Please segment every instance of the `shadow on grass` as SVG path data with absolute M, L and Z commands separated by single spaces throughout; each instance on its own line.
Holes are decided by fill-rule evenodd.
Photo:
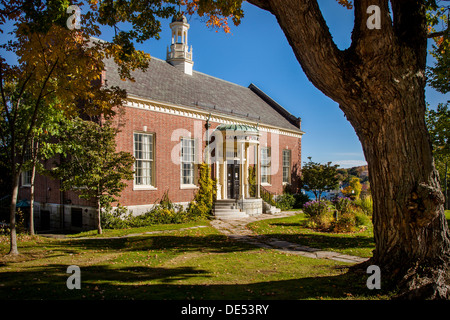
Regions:
M 240 243 L 229 239 L 227 236 L 218 234 L 208 234 L 204 235 L 147 235 L 124 238 L 101 238 L 50 240 L 43 242 L 36 242 L 19 243 L 19 251 L 23 257 L 16 260 L 10 260 L 7 255 L 0 256 L 0 263 L 11 262 L 20 262 L 28 260 L 27 257 L 31 259 L 35 256 L 41 258 L 44 256 L 50 256 L 54 257 L 58 254 L 67 255 L 81 253 L 86 253 L 90 251 L 117 251 L 124 252 L 165 249 L 182 252 L 199 251 L 208 251 L 214 253 L 221 253 L 245 251 L 254 249 L 255 247 L 244 243 Z
M 135 299 L 139 300 L 156 299 L 160 300 L 209 299 L 213 300 L 222 299 L 316 299 L 322 297 L 334 299 L 345 299 L 353 296 L 362 297 L 373 297 L 374 293 L 366 288 L 367 274 L 353 270 L 343 274 L 330 276 L 333 267 L 329 266 L 330 272 L 322 276 L 313 277 L 306 275 L 300 278 L 263 281 L 261 277 L 256 280 L 248 280 L 249 283 L 237 283 L 231 278 L 214 282 L 217 274 L 221 269 L 210 270 L 199 266 L 176 266 L 172 267 L 137 264 L 130 260 L 114 266 L 110 261 L 101 260 L 103 254 L 127 253 L 140 252 L 146 253 L 152 250 L 167 252 L 174 258 L 187 253 L 222 253 L 243 252 L 255 250 L 254 246 L 242 242 L 234 241 L 223 235 L 217 234 L 189 235 L 163 235 L 159 234 L 113 239 L 104 238 L 55 240 L 29 244 L 26 248 L 29 258 L 17 267 L 12 263 L 4 262 L 0 274 L 0 299 L 43 299 L 47 300 L 74 299 Z M 81 254 L 92 254 L 93 259 L 99 258 L 99 262 L 90 262 L 86 265 L 81 265 L 81 290 L 67 290 L 66 282 L 70 274 L 65 273 L 69 264 L 77 264 L 77 259 L 68 258 L 71 255 Z M 269 236 L 293 241 L 299 235 L 271 234 Z M 50 263 L 48 259 L 60 256 L 67 258 L 67 262 Z M 307 239 L 317 241 L 317 235 L 306 235 Z M 328 241 L 326 236 L 320 236 L 319 241 Z M 335 243 L 346 239 L 329 239 Z
M 164 268 L 150 267 L 112 268 L 107 265 L 89 266 L 81 268 L 81 290 L 67 290 L 66 282 L 70 274 L 66 274 L 67 265 L 53 265 L 45 268 L 30 268 L 19 273 L 15 272 L 4 272 L 0 274 L 1 292 L 0 296 L 1 300 L 16 299 L 42 299 L 46 300 L 83 299 L 111 299 L 162 300 L 207 299 L 211 300 L 226 299 L 263 299 L 276 300 L 317 299 L 324 298 L 337 299 L 373 297 L 377 294 L 384 294 L 379 291 L 375 293 L 366 288 L 365 284 L 366 278 L 362 273 L 352 271 L 338 276 L 306 277 L 297 279 L 281 280 L 240 284 L 210 284 L 189 284 L 189 278 L 198 278 L 205 279 L 214 277 L 206 271 L 192 267 Z M 20 276 L 22 285 L 12 280 Z

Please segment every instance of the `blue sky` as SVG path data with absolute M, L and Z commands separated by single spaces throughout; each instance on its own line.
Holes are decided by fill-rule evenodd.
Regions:
M 241 24 L 236 28 L 230 21 L 231 34 L 226 34 L 222 31 L 217 32 L 206 27 L 204 20 L 195 15 L 189 19 L 190 27 L 188 41 L 193 47 L 194 70 L 207 74 L 244 86 L 254 83 L 294 115 L 302 117 L 302 130 L 306 132 L 302 140 L 302 161 L 307 161 L 307 157 L 312 157 L 313 161 L 324 163 L 330 161 L 346 168 L 366 164 L 360 142 L 353 129 L 336 103 L 327 97 L 312 85 L 306 77 L 274 16 L 254 6 L 244 3 L 244 17 Z M 353 24 L 353 12 L 342 7 L 333 0 L 318 0 L 335 42 L 341 50 L 350 46 Z M 165 59 L 167 46 L 170 42 L 170 34 L 169 21 L 164 21 L 160 40 L 150 40 L 136 47 L 149 53 L 156 58 Z M 450 99 L 449 95 L 442 95 L 427 87 L 427 101 L 433 106 Z M 106 33 L 103 38 L 110 41 Z
M 336 103 L 324 95 L 310 83 L 303 72 L 274 16 L 245 2 L 243 6 L 245 15 L 240 25 L 236 28 L 230 20 L 231 34 L 226 34 L 222 31 L 217 32 L 206 27 L 205 21 L 197 16 L 190 17 L 189 44 L 193 46 L 194 70 L 244 86 L 254 83 L 291 113 L 302 118 L 302 130 L 306 132 L 302 140 L 302 161 L 307 161 L 307 157 L 312 157 L 313 161 L 324 163 L 330 161 L 344 167 L 349 167 L 366 164 L 360 142 L 353 129 Z M 353 26 L 353 12 L 342 7 L 333 0 L 319 0 L 319 4 L 335 41 L 339 49 L 345 49 L 350 45 Z M 136 44 L 137 48 L 149 53 L 156 58 L 165 59 L 167 46 L 171 40 L 169 24 L 171 20 L 163 20 L 160 40 L 151 39 L 142 44 Z M 435 107 L 438 103 L 450 100 L 450 94 L 442 95 L 427 87 L 426 97 L 431 106 Z M 114 34 L 105 28 L 101 38 L 110 41 Z

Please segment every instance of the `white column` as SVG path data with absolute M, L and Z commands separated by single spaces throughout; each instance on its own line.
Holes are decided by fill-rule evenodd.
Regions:
M 223 162 L 223 180 L 223 199 L 227 199 L 228 198 L 227 193 L 228 184 L 227 183 L 227 162 L 226 157 Z
M 256 152 L 255 156 L 256 180 L 257 185 L 256 188 L 256 198 L 261 198 L 260 191 L 261 178 L 260 173 L 260 144 L 257 144 Z
M 245 186 L 244 179 L 245 179 L 244 174 L 244 167 L 245 169 L 244 162 L 244 142 L 241 142 L 240 147 L 240 189 L 240 199 L 244 199 L 245 197 L 245 189 L 244 191 Z
M 222 198 L 221 191 L 222 193 L 221 189 L 223 185 L 221 185 L 220 176 L 220 166 L 219 161 L 217 161 L 215 162 L 216 168 L 216 200 L 221 200 Z

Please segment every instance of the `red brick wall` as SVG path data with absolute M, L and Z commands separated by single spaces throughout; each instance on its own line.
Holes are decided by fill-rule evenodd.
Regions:
M 60 184 L 59 180 L 53 180 L 48 177 L 37 174 L 35 181 L 35 201 L 42 203 L 54 203 L 58 204 L 63 201 L 67 204 L 79 205 L 84 206 L 95 206 L 95 203 L 93 201 L 89 201 L 79 198 L 75 192 L 71 191 L 61 192 L 60 189 Z M 30 187 L 21 185 L 19 188 L 18 200 L 25 199 L 30 200 Z M 50 159 L 45 162 L 46 168 L 50 168 L 54 160 L 55 159 Z M 66 202 L 70 199 L 70 203 Z
M 119 203 L 124 206 L 153 204 L 159 200 L 167 190 L 169 197 L 173 202 L 188 202 L 193 199 L 196 189 L 181 189 L 181 170 L 180 165 L 173 162 L 171 158 L 171 154 L 176 145 L 180 143 L 180 135 L 174 136 L 175 141 L 171 141 L 172 134 L 183 129 L 191 133 L 191 138 L 197 138 L 197 141 L 202 142 L 201 151 L 205 148 L 204 136 L 205 132 L 205 121 L 197 119 L 140 109 L 127 107 L 125 113 L 120 117 L 124 124 L 116 138 L 118 151 L 124 151 L 133 152 L 133 132 L 143 132 L 146 125 L 146 132 L 155 134 L 154 144 L 155 174 L 155 186 L 158 190 L 133 190 L 133 181 L 127 181 L 127 187 L 123 190 Z M 301 168 L 301 139 L 289 136 L 267 133 L 261 130 L 261 146 L 268 146 L 272 148 L 272 157 L 278 158 L 278 165 L 274 164 L 276 159 L 272 159 L 273 166 L 271 180 L 271 186 L 265 186 L 267 190 L 280 195 L 283 191 L 282 178 L 282 150 L 287 148 L 291 150 L 291 163 L 294 168 Z M 55 181 L 38 175 L 36 183 L 36 202 L 61 203 L 61 194 L 59 190 L 59 181 Z M 64 197 L 71 200 L 71 205 L 87 205 L 96 206 L 93 202 L 80 199 L 74 192 L 65 192 Z M 24 187 L 20 189 L 19 199 L 29 199 L 29 188 Z M 211 123 L 211 130 L 218 126 L 218 123 Z M 51 165 L 52 159 L 47 163 Z M 296 183 L 295 179 L 291 182 Z
M 174 137 L 175 141 L 171 141 L 172 132 L 183 128 L 191 133 L 191 137 L 198 138 L 202 141 L 202 151 L 205 147 L 205 142 L 203 138 L 205 131 L 205 121 L 197 119 L 134 108 L 128 108 L 124 117 L 126 125 L 118 135 L 117 144 L 118 150 L 133 151 L 133 132 L 142 131 L 147 125 L 147 133 L 155 133 L 155 158 L 156 162 L 155 179 L 156 190 L 133 190 L 133 181 L 128 181 L 128 186 L 122 193 L 120 201 L 121 205 L 140 205 L 153 203 L 162 197 L 168 189 L 170 199 L 175 202 L 187 202 L 192 200 L 196 190 L 184 190 L 180 188 L 180 165 L 172 162 L 171 153 L 173 149 L 179 142 L 179 136 Z M 271 186 L 265 187 L 270 191 L 279 194 L 283 192 L 282 177 L 282 149 L 291 149 L 291 164 L 301 166 L 301 139 L 294 137 L 282 135 L 263 133 L 261 142 L 272 148 L 272 156 L 276 148 L 279 148 L 278 157 L 278 171 L 272 170 Z M 195 130 L 200 128 L 202 137 L 194 137 Z M 211 130 L 218 126 L 218 123 L 211 123 Z
M 273 133 L 265 133 L 263 132 L 261 136 L 260 145 L 262 147 L 271 147 L 271 171 L 270 186 L 264 186 L 265 189 L 276 194 L 283 194 L 283 189 L 282 150 L 291 149 L 291 182 L 294 188 L 298 185 L 298 178 L 300 174 L 301 166 L 301 139 L 294 137 L 285 135 L 281 135 Z
M 202 134 L 205 132 L 204 121 L 194 119 L 180 116 L 171 115 L 159 112 L 152 112 L 147 110 L 132 108 L 127 108 L 124 118 L 126 124 L 117 137 L 117 148 L 124 151 L 133 152 L 133 132 L 144 132 L 144 126 L 148 127 L 146 133 L 153 133 L 155 146 L 154 150 L 155 168 L 155 186 L 158 190 L 133 190 L 133 181 L 127 181 L 128 186 L 122 193 L 120 204 L 125 206 L 151 204 L 159 200 L 167 190 L 170 199 L 175 202 L 189 202 L 195 194 L 195 190 L 191 189 L 180 189 L 181 174 L 180 169 L 180 165 L 173 163 L 171 157 L 172 149 L 181 142 L 178 136 L 177 141 L 171 141 L 172 133 L 177 130 L 184 129 L 191 132 L 191 137 L 194 138 L 194 122 L 197 121 L 197 127 L 202 128 Z

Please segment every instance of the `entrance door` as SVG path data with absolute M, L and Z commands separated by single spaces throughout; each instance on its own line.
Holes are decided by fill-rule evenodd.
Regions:
M 240 178 L 240 169 L 239 162 L 237 161 L 231 161 L 233 162 L 227 164 L 227 195 L 229 199 L 237 199 L 239 198 Z

